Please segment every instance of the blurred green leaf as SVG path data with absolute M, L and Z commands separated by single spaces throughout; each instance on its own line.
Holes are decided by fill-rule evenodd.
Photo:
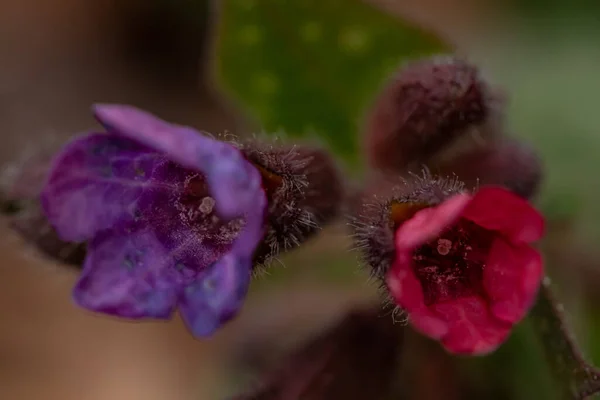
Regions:
M 498 83 L 505 87 L 511 98 L 507 115 L 511 125 L 517 135 L 532 142 L 538 150 L 544 163 L 545 173 L 541 203 L 544 212 L 550 219 L 574 218 L 576 239 L 583 245 L 595 249 L 600 235 L 600 209 L 597 205 L 600 200 L 600 186 L 593 183 L 597 181 L 600 117 L 597 106 L 600 81 L 596 77 L 600 62 L 600 50 L 597 44 L 600 33 L 599 28 L 577 24 L 565 29 L 561 27 L 534 34 L 527 30 L 523 31 L 519 41 L 504 38 L 486 41 L 479 51 L 478 59 L 487 64 Z
M 356 161 L 359 157 L 357 150 L 357 128 L 361 121 L 365 107 L 387 77 L 405 60 L 448 51 L 450 47 L 435 35 L 380 11 L 360 0 L 307 0 L 300 2 L 288 2 L 281 0 L 223 0 L 221 4 L 220 23 L 217 39 L 216 79 L 226 92 L 250 111 L 267 132 L 283 131 L 293 137 L 320 137 L 348 161 Z

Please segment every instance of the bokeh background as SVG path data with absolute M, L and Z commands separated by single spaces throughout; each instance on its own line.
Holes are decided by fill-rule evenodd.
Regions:
M 23 0 L 19 2 L 0 0 L 0 163 L 10 170 L 35 150 L 95 126 L 88 109 L 93 102 L 131 103 L 171 120 L 212 132 L 230 132 L 242 135 L 265 131 L 324 143 L 339 155 L 341 166 L 354 177 L 361 176 L 362 158 L 358 139 L 364 110 L 387 77 L 405 60 L 446 51 L 450 42 L 458 53 L 478 63 L 493 82 L 504 87 L 510 102 L 507 117 L 513 133 L 533 143 L 543 157 L 547 176 L 538 203 L 549 219 L 550 231 L 544 243 L 548 268 L 583 348 L 590 359 L 600 364 L 600 268 L 597 264 L 600 238 L 599 131 L 600 3 L 593 0 L 422 0 L 418 2 L 403 0 L 225 0 L 217 4 L 201 0 Z M 211 340 L 194 341 L 178 319 L 167 323 L 130 323 L 91 314 L 73 307 L 69 295 L 78 272 L 44 259 L 8 229 L 6 221 L 0 219 L 0 399 L 90 400 L 95 399 L 219 400 L 241 388 L 254 373 L 270 366 L 288 349 L 337 320 L 355 304 L 369 301 L 376 293 L 351 253 L 343 221 L 333 225 L 302 249 L 287 255 L 254 283 L 251 296 L 240 317 Z M 496 354 L 482 359 L 454 359 L 426 340 L 414 337 L 399 379 L 407 382 L 403 399 L 552 399 L 548 371 L 528 321 L 524 322 Z

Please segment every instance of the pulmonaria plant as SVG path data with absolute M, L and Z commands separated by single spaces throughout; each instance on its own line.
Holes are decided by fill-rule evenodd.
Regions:
M 169 318 L 177 306 L 194 336 L 208 336 L 236 314 L 247 292 L 254 266 L 275 256 L 283 242 L 286 248 L 292 247 L 316 231 L 320 225 L 335 215 L 341 195 L 341 190 L 327 196 L 325 200 L 316 195 L 302 169 L 314 165 L 313 149 L 302 155 L 286 150 L 287 159 L 278 158 L 276 150 L 269 154 L 245 151 L 241 146 L 216 140 L 187 127 L 170 124 L 148 113 L 129 106 L 99 105 L 94 108 L 95 115 L 108 132 L 86 134 L 68 143 L 56 157 L 41 195 L 41 203 L 46 216 L 62 240 L 70 242 L 87 242 L 87 251 L 81 276 L 74 289 L 74 299 L 81 306 L 91 310 L 128 318 Z M 333 180 L 337 179 L 335 167 L 322 154 L 317 163 Z M 276 226 L 287 223 L 294 234 L 291 246 L 288 232 L 273 231 Z M 280 202 L 281 195 L 287 198 L 286 205 Z M 267 243 L 257 252 L 266 237 Z M 259 161 L 273 161 L 261 165 Z
M 77 304 L 89 310 L 132 319 L 151 318 L 168 319 L 177 308 L 195 337 L 209 336 L 237 314 L 245 298 L 253 273 L 283 252 L 299 246 L 338 215 L 346 194 L 336 164 L 325 151 L 311 146 L 211 136 L 188 127 L 169 123 L 134 107 L 119 105 L 96 105 L 93 112 L 106 131 L 86 134 L 71 140 L 54 158 L 47 174 L 45 160 L 2 196 L 3 213 L 13 214 L 16 229 L 47 254 L 64 262 L 78 264 L 83 260 L 83 271 L 72 293 Z M 356 249 L 381 286 L 386 305 L 406 313 L 411 326 L 456 355 L 485 355 L 498 348 L 533 307 L 544 276 L 542 257 L 533 245 L 544 236 L 544 218 L 528 201 L 536 194 L 543 175 L 541 161 L 530 147 L 505 133 L 503 95 L 484 78 L 477 67 L 456 57 L 435 57 L 408 64 L 387 83 L 367 114 L 363 143 L 371 175 L 348 204 Z M 392 325 L 392 318 L 380 319 L 381 304 L 346 319 L 319 340 L 310 341 L 243 399 L 363 398 L 365 393 L 381 393 L 381 397 L 395 390 L 395 374 L 403 329 Z M 600 391 L 600 372 L 584 361 L 545 282 L 533 318 L 549 355 L 559 349 L 557 368 L 565 398 L 581 398 Z M 347 378 L 366 376 L 372 385 L 353 387 Z M 377 342 L 376 351 L 360 352 L 355 343 Z M 47 175 L 42 189 L 23 183 Z

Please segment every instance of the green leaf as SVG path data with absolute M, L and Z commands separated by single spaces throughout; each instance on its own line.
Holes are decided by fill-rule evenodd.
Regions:
M 583 399 L 600 392 L 600 371 L 585 361 L 581 352 L 577 345 L 566 321 L 562 307 L 555 299 L 551 291 L 549 279 L 547 277 L 542 286 L 538 300 L 531 314 L 531 319 L 535 330 L 540 338 L 543 349 L 554 376 L 556 386 L 562 399 Z
M 357 134 L 366 107 L 385 79 L 404 61 L 450 50 L 448 45 L 435 35 L 380 11 L 360 0 L 308 0 L 293 2 L 281 0 L 225 0 L 221 3 L 220 22 L 216 38 L 216 80 L 225 91 L 258 119 L 263 129 L 269 132 L 283 131 L 293 137 L 318 137 L 326 141 L 332 149 L 349 161 L 358 161 Z

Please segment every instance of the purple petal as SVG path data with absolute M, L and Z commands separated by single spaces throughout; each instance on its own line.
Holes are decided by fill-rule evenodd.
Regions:
M 228 254 L 209 267 L 204 275 L 191 284 L 185 287 L 180 296 L 179 304 L 182 317 L 194 335 L 198 337 L 210 336 L 223 324 L 235 316 L 245 297 L 249 286 L 251 274 L 251 266 L 250 259 L 241 259 Z
M 142 228 L 136 231 L 119 233 L 106 231 L 96 236 L 89 244 L 87 256 L 82 274 L 73 291 L 73 296 L 77 304 L 89 310 L 127 318 L 169 318 L 176 303 L 176 290 L 163 280 L 164 267 L 173 263 L 172 259 L 155 237 L 151 230 Z
M 224 218 L 231 218 L 242 215 L 245 211 L 254 208 L 251 203 L 254 199 L 255 193 L 261 186 L 260 175 L 250 163 L 246 161 L 241 152 L 229 144 L 212 139 L 191 128 L 168 123 L 149 113 L 131 106 L 98 104 L 94 106 L 94 112 L 98 120 L 110 131 L 137 141 L 166 154 L 169 158 L 185 167 L 202 172 L 206 177 L 211 188 L 211 192 L 216 201 L 218 211 Z
M 54 161 L 41 197 L 42 206 L 47 217 L 63 240 L 77 242 L 89 239 L 97 232 L 109 228 L 120 222 L 134 219 L 139 211 L 138 202 L 143 194 L 159 191 L 175 191 L 179 189 L 174 182 L 175 178 L 169 175 L 159 176 L 155 173 L 157 166 L 164 165 L 168 160 L 162 156 L 130 140 L 107 134 L 92 134 L 75 139 L 68 144 Z

